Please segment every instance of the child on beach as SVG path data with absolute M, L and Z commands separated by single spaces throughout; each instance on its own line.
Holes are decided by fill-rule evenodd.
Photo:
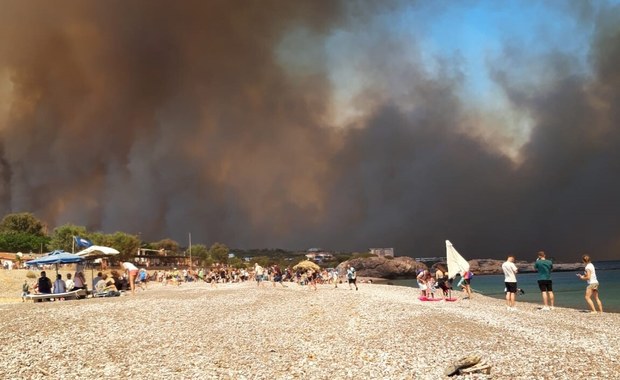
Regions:
M 72 277 L 71 273 L 67 273 L 67 280 L 65 281 L 66 289 L 67 291 L 71 291 L 74 290 L 75 284 L 72 278 Z
M 25 280 L 23 285 L 22 286 L 22 302 L 24 302 L 26 298 L 26 296 L 30 294 L 30 285 L 28 284 L 28 280 Z
M 338 270 L 336 269 L 334 269 L 331 273 L 331 278 L 335 286 L 333 287 L 336 288 L 338 287 L 339 277 Z

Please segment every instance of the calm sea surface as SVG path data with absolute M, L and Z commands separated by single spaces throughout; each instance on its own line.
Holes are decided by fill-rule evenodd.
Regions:
M 555 299 L 555 306 L 584 310 L 588 308 L 584 298 L 586 285 L 585 281 L 578 279 L 576 274 L 581 272 L 553 272 L 552 276 Z M 606 261 L 604 262 L 594 262 L 599 283 L 599 295 L 605 312 L 620 312 L 620 261 Z M 476 292 L 495 298 L 504 299 L 504 275 L 481 275 L 473 277 L 471 285 Z M 517 275 L 518 287 L 524 290 L 526 294 L 517 296 L 517 301 L 528 302 L 542 304 L 542 300 L 537 281 L 537 273 L 523 273 Z M 392 281 L 395 285 L 417 287 L 416 280 L 398 280 Z

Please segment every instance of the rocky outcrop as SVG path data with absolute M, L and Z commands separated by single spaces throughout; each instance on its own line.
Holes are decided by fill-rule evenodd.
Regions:
M 411 278 L 416 276 L 419 269 L 428 269 L 425 264 L 415 261 L 413 258 L 404 256 L 393 258 L 376 257 L 364 258 L 356 258 L 342 263 L 338 266 L 338 270 L 342 273 L 346 271 L 347 265 L 350 264 L 355 268 L 358 276 L 363 277 L 371 277 L 388 279 L 405 278 Z
M 404 278 L 415 278 L 419 270 L 429 269 L 424 263 L 418 262 L 411 257 L 402 256 L 394 258 L 373 257 L 365 258 L 357 258 L 342 263 L 337 267 L 341 273 L 345 273 L 347 264 L 353 265 L 359 277 L 369 277 L 389 279 Z M 471 271 L 478 275 L 493 274 L 503 274 L 501 267 L 505 260 L 487 259 L 475 259 L 469 261 Z M 579 263 L 554 263 L 553 272 L 568 271 L 576 271 L 583 270 L 583 264 Z M 520 273 L 535 272 L 532 262 L 520 261 L 515 263 Z M 437 263 L 433 265 L 433 271 L 438 264 L 447 267 L 446 263 Z
M 491 274 L 496 274 L 503 273 L 501 267 L 504 261 L 500 260 L 488 259 L 477 259 L 473 260 L 469 260 L 470 268 L 471 271 L 478 275 Z M 520 267 L 517 265 L 518 269 Z

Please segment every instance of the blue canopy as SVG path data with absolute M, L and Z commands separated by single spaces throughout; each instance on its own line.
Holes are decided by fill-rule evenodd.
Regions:
M 74 263 L 81 262 L 85 259 L 77 255 L 59 250 L 55 250 L 44 256 L 33 260 L 27 261 L 25 265 L 38 265 L 57 264 Z

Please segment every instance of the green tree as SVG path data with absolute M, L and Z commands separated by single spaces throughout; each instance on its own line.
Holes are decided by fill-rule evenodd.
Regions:
M 50 239 L 45 236 L 39 236 L 21 232 L 14 232 L 12 233 L 0 233 L 0 250 L 8 252 L 34 252 L 47 251 L 47 246 Z
M 102 245 L 108 246 L 116 249 L 121 253 L 119 258 L 123 260 L 128 259 L 137 254 L 138 251 L 141 246 L 141 242 L 139 237 L 137 235 L 133 235 L 122 232 L 115 232 L 115 233 L 98 237 L 102 239 Z
M 197 245 L 192 245 L 191 250 L 192 257 L 200 259 L 200 263 L 204 265 L 204 263 L 209 257 L 209 252 L 208 248 L 204 245 L 200 244 L 195 244 Z
M 6 215 L 0 223 L 0 233 L 23 233 L 41 237 L 45 235 L 43 223 L 32 214 L 25 212 L 23 213 L 15 213 Z
M 246 266 L 243 260 L 237 257 L 230 258 L 228 264 L 233 267 L 237 269 L 241 269 L 246 267 Z
M 156 249 L 163 249 L 166 251 L 176 254 L 180 251 L 180 248 L 179 243 L 174 240 L 167 238 L 161 240 L 157 242 L 152 243 L 152 246 Z
M 111 245 L 111 240 L 110 236 L 112 235 L 105 234 L 101 232 L 94 232 L 89 234 L 88 239 L 95 245 L 106 246 L 110 247 Z
M 67 252 L 79 251 L 80 249 L 74 246 L 73 239 L 74 236 L 78 236 L 89 239 L 89 237 L 86 228 L 82 226 L 78 226 L 71 224 L 65 224 L 65 225 L 55 228 L 52 233 L 51 238 L 49 244 L 49 248 L 54 249 L 61 249 Z
M 201 259 L 201 265 L 207 268 L 208 268 L 212 267 L 215 262 L 214 261 L 209 255 L 206 259 Z
M 254 257 L 251 261 L 251 263 L 252 267 L 255 263 L 258 263 L 260 266 L 265 267 L 269 266 L 271 262 L 271 258 L 267 256 L 256 256 L 258 257 Z
M 210 247 L 209 252 L 210 257 L 216 262 L 226 264 L 228 261 L 229 248 L 225 245 L 221 243 L 215 243 Z

